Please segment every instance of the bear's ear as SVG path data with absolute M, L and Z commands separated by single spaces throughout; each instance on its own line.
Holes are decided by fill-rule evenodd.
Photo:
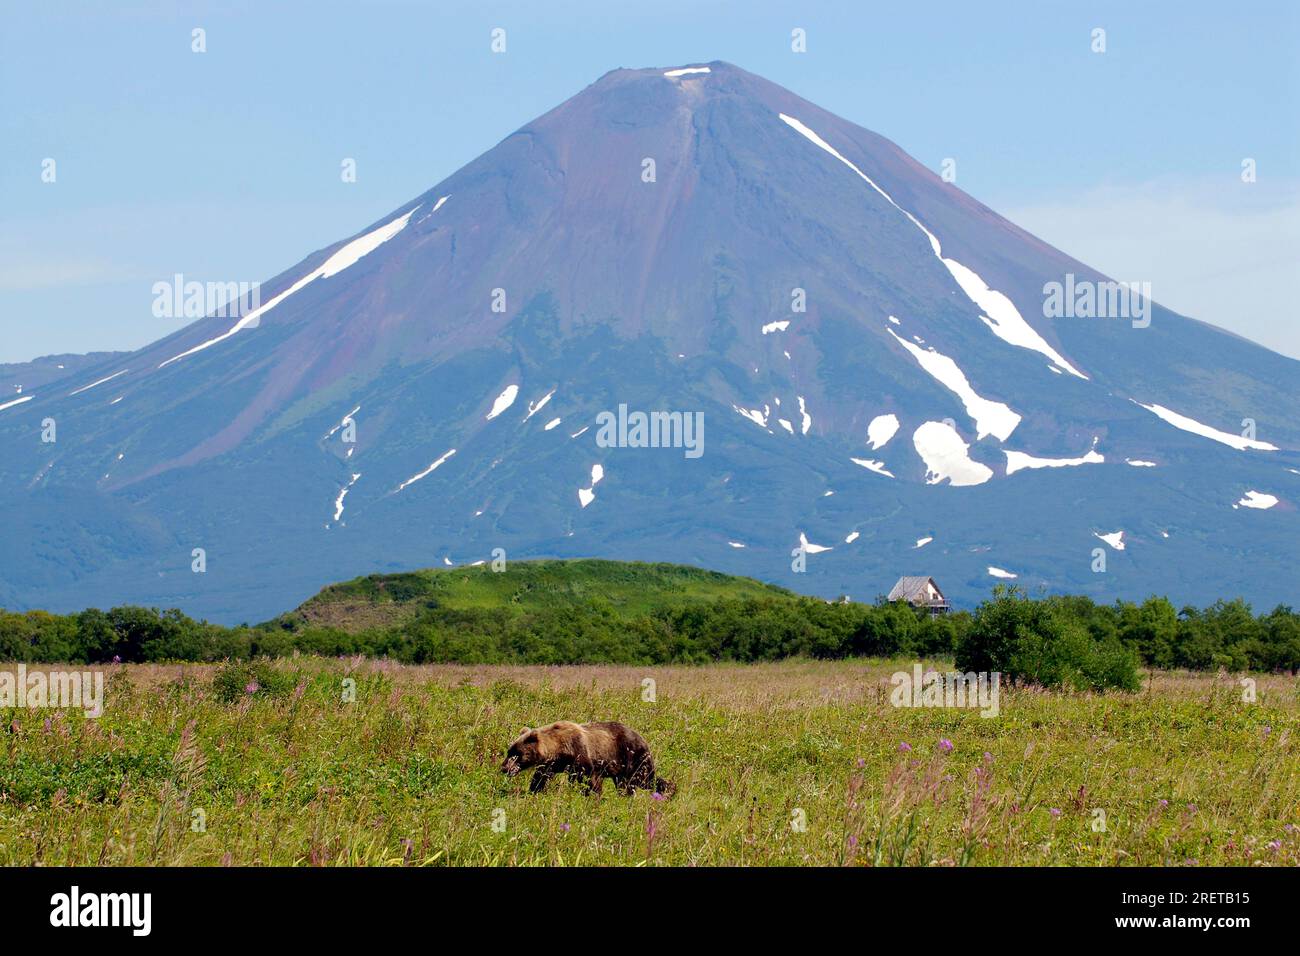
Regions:
M 525 735 L 530 733 L 530 727 L 524 726 L 521 731 L 521 735 Z

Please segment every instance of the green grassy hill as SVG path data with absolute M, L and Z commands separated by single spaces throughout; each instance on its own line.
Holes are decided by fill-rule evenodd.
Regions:
M 566 609 L 600 611 L 628 620 L 665 609 L 730 600 L 773 598 L 793 601 L 801 597 L 791 591 L 750 579 L 683 565 L 582 559 L 509 562 L 508 573 L 495 573 L 489 565 L 451 569 L 429 569 L 406 573 L 370 575 L 331 585 L 280 620 L 280 624 L 320 626 L 352 633 L 410 623 L 429 610 L 477 612 L 501 609 L 512 614 Z

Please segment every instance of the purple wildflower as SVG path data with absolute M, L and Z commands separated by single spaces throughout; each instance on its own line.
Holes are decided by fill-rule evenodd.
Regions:
M 899 744 L 898 751 L 904 753 L 911 752 L 912 748 L 911 745 L 906 742 L 902 742 Z
M 938 745 L 940 750 L 946 753 L 953 750 L 954 746 L 950 740 L 946 738 L 940 738 Z

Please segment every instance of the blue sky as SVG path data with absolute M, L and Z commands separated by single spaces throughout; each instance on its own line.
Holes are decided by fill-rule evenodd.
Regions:
M 1300 267 L 1300 5 L 1284 1 L 1228 5 L 1191 2 L 934 2 L 913 5 L 846 2 L 461 3 L 457 2 L 120 2 L 9 5 L 0 41 L 0 363 L 44 354 L 138 347 L 175 330 L 178 321 L 153 317 L 151 285 L 178 272 L 202 280 L 260 281 L 383 216 L 614 67 L 670 66 L 723 58 L 892 139 L 927 166 L 956 159 L 959 186 L 1037 235 L 1118 278 L 1151 281 L 1156 300 L 1300 358 L 1294 290 Z M 808 53 L 791 53 L 790 31 L 807 30 Z M 506 54 L 488 48 L 493 27 L 507 30 Z M 1256 160 L 1258 182 L 1241 183 L 1241 161 Z M 206 30 L 207 53 L 190 52 L 194 27 Z M 341 182 L 340 162 L 357 160 L 357 182 Z M 1091 52 L 1090 33 L 1105 28 L 1107 52 Z M 41 182 L 42 160 L 56 160 L 57 182 Z

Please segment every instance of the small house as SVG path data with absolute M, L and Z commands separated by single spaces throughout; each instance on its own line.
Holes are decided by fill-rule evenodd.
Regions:
M 924 576 L 901 576 L 889 593 L 887 601 L 906 601 L 914 606 L 927 608 L 932 617 L 947 613 L 950 609 L 950 605 L 932 577 Z

